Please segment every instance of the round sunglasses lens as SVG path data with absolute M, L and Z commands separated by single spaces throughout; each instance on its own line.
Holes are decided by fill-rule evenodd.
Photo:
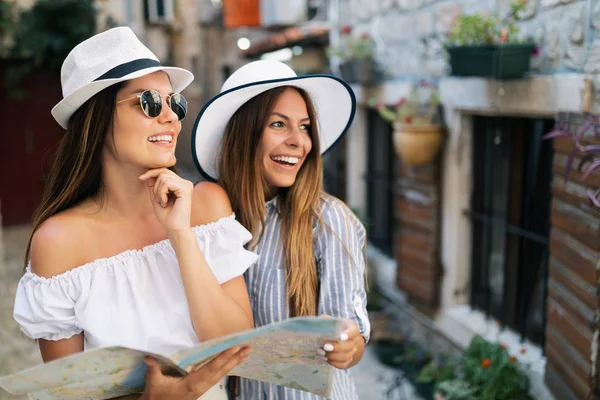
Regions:
M 142 108 L 144 112 L 147 116 L 152 118 L 156 117 L 161 114 L 162 106 L 162 102 L 160 94 L 156 91 L 152 90 L 148 90 L 143 92 L 141 96 L 141 102 Z
M 187 109 L 187 102 L 183 95 L 177 93 L 171 94 L 171 102 L 170 106 L 173 111 L 177 115 L 179 120 L 183 120 L 186 115 Z

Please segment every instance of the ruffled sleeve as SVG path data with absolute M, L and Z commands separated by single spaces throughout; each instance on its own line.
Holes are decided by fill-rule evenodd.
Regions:
M 82 332 L 82 329 L 78 328 L 75 313 L 75 303 L 80 291 L 80 286 L 71 274 L 50 278 L 44 278 L 36 275 L 28 268 L 18 284 L 14 308 L 14 318 L 19 324 L 23 333 L 33 339 L 59 340 L 69 338 Z
M 236 220 L 234 214 L 210 224 L 193 227 L 196 234 L 200 248 L 207 262 L 211 268 L 219 283 L 224 283 L 236 277 L 243 275 L 246 270 L 257 261 L 258 255 L 245 249 L 244 245 L 252 239 L 251 233 L 246 229 Z

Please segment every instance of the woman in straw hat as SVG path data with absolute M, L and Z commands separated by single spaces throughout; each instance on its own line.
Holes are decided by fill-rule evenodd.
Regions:
M 232 74 L 224 84 L 221 92 L 204 107 L 197 118 L 192 137 L 192 152 L 197 167 L 209 179 L 218 181 L 228 193 L 236 218 L 254 235 L 249 247 L 259 254 L 259 261 L 245 273 L 255 322 L 258 326 L 295 316 L 326 315 L 347 318 L 347 327 L 337 342 L 325 343 L 318 353 L 336 369 L 332 398 L 342 400 L 358 399 L 354 384 L 348 368 L 360 361 L 370 330 L 366 309 L 366 295 L 364 287 L 365 251 L 365 229 L 353 213 L 339 200 L 323 192 L 322 181 L 323 170 L 321 155 L 338 141 L 352 121 L 355 109 L 355 99 L 351 89 L 342 81 L 330 75 L 297 76 L 288 66 L 279 62 L 263 60 L 247 64 Z M 239 388 L 242 399 L 314 399 L 319 397 L 299 390 L 243 379 Z
M 93 348 L 117 345 L 163 354 L 194 345 L 202 341 L 253 327 L 253 320 L 243 274 L 257 256 L 243 248 L 252 235 L 234 219 L 227 195 L 218 185 L 207 183 L 195 187 L 171 171 L 175 163 L 175 145 L 188 104 L 180 93 L 194 78 L 187 70 L 161 65 L 155 55 L 143 45 L 129 28 L 118 27 L 96 35 L 76 46 L 65 59 L 61 72 L 63 98 L 52 110 L 52 115 L 66 131 L 59 145 L 41 206 L 34 218 L 32 235 L 27 249 L 25 274 L 19 282 L 13 315 L 27 336 L 38 340 L 43 359 L 48 361 Z M 222 385 L 216 385 L 229 370 L 247 357 L 248 350 L 235 348 L 224 353 L 209 365 L 181 379 L 163 376 L 155 360 L 147 360 L 149 368 L 144 399 L 194 399 L 204 394 L 203 398 L 227 399 Z

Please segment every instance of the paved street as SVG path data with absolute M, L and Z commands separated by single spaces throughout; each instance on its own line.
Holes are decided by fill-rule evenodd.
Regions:
M 22 273 L 23 254 L 28 238 L 29 228 L 10 228 L 4 230 L 2 238 L 4 243 L 5 262 L 3 267 L 0 261 L 0 319 L 2 328 L 0 332 L 0 376 L 8 374 L 41 362 L 41 358 L 36 343 L 24 336 L 12 318 L 12 311 L 16 285 Z M 363 359 L 353 370 L 361 400 L 382 400 L 387 399 L 386 392 L 393 383 L 396 376 L 395 371 L 379 364 L 371 348 L 367 346 L 367 350 Z M 414 395 L 411 387 L 404 387 L 392 393 L 389 400 L 418 400 L 418 396 Z M 0 400 L 15 400 L 26 398 L 11 396 L 0 390 Z
M 8 374 L 41 362 L 41 357 L 36 343 L 21 333 L 19 328 L 12 316 L 16 285 L 23 271 L 23 258 L 29 232 L 29 228 L 12 228 L 4 230 L 3 235 L 5 261 L 4 267 L 0 259 L 0 324 L 2 328 L 0 332 L 0 376 Z M 0 400 L 17 399 L 26 399 L 26 397 L 19 397 L 11 396 L 0 389 Z

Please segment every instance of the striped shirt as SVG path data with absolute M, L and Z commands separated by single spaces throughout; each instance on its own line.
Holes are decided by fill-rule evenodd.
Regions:
M 366 308 L 366 294 L 364 286 L 365 259 L 364 255 L 366 236 L 364 227 L 355 215 L 339 200 L 328 195 L 323 195 L 321 201 L 321 216 L 325 227 L 315 223 L 314 234 L 314 246 L 320 290 L 318 314 L 326 314 L 337 317 L 352 319 L 357 325 L 361 334 L 368 341 L 370 329 Z M 246 282 L 250 298 L 256 326 L 260 326 L 289 318 L 289 312 L 286 299 L 286 272 L 283 242 L 281 236 L 281 219 L 276 210 L 276 199 L 267 202 L 267 215 L 265 231 L 256 249 L 260 260 L 245 273 Z M 240 388 L 240 399 L 247 400 L 275 399 L 280 400 L 316 400 L 325 398 L 307 392 L 247 379 L 241 379 Z M 335 400 L 353 400 L 358 398 L 353 378 L 349 370 L 336 370 L 331 398 Z

